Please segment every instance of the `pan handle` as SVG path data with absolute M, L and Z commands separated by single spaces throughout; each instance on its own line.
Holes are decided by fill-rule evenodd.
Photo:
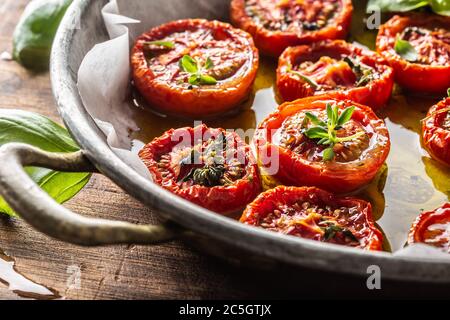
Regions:
M 81 151 L 74 153 L 49 153 L 26 144 L 12 143 L 0 147 L 0 193 L 8 204 L 27 222 L 40 232 L 62 241 L 85 246 L 92 246 L 122 244 L 160 244 L 174 239 L 179 232 L 174 226 L 156 225 L 139 225 L 123 222 L 83 217 L 70 211 L 57 203 L 46 193 L 39 188 L 24 171 L 24 166 L 36 166 L 66 172 L 98 172 L 94 166 Z

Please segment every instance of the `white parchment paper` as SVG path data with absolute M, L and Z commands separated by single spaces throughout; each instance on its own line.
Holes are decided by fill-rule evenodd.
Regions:
M 107 137 L 107 141 L 115 153 L 125 162 L 146 178 L 150 178 L 148 171 L 135 152 L 131 152 L 131 146 L 130 131 L 138 129 L 131 116 L 128 101 L 130 81 L 130 49 L 136 37 L 153 27 L 173 20 L 185 18 L 200 18 L 224 20 L 228 20 L 228 5 L 226 1 L 220 0 L 165 0 L 162 7 L 158 1 L 140 0 L 111 0 L 102 10 L 103 17 L 111 40 L 96 45 L 85 57 L 78 72 L 78 86 L 81 97 L 87 110 Z M 441 260 L 450 259 L 450 255 L 426 245 L 413 245 L 395 253 L 394 256 L 405 257 L 419 257 L 424 260 Z
M 226 20 L 228 15 L 228 7 L 225 1 L 219 0 L 201 0 L 193 1 L 165 0 L 165 5 L 161 7 L 159 1 L 137 0 L 130 1 L 120 0 L 112 0 L 103 8 L 102 13 L 111 40 L 97 45 L 85 56 L 78 73 L 78 86 L 81 97 L 87 110 L 107 137 L 108 142 L 118 156 L 143 176 L 150 178 L 148 171 L 135 153 L 131 152 L 131 145 L 130 132 L 138 129 L 131 116 L 128 100 L 130 80 L 130 47 L 137 36 L 155 26 L 174 20 L 188 17 Z

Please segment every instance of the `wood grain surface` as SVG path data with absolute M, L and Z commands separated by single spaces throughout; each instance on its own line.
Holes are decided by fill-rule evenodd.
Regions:
M 174 243 L 157 247 L 121 246 L 102 248 L 82 248 L 55 241 L 36 232 L 19 219 L 0 218 L 0 249 L 6 252 L 16 260 L 16 267 L 19 272 L 32 280 L 55 290 L 68 299 L 127 299 L 190 298 L 194 299 L 209 298 L 232 298 L 260 296 L 260 289 L 245 285 L 237 276 L 238 270 L 228 267 L 194 252 L 181 243 Z M 61 122 L 54 103 L 48 74 L 36 74 L 29 72 L 13 61 L 0 61 L 0 108 L 21 109 L 35 112 L 48 116 L 57 122 Z M 150 223 L 156 221 L 151 211 L 129 196 L 104 177 L 96 175 L 85 189 L 74 199 L 68 203 L 67 207 L 83 215 L 114 219 L 123 219 L 131 222 Z M 0 8 L 0 53 L 6 51 L 11 52 L 11 40 L 14 28 L 28 0 L 1 0 Z M 81 289 L 68 289 L 67 282 L 71 265 L 81 268 Z M 17 299 L 17 295 L 9 291 L 6 286 L 0 283 L 0 299 Z
M 192 299 L 289 298 L 334 297 L 344 298 L 349 295 L 355 297 L 394 296 L 431 297 L 449 293 L 449 287 L 409 285 L 383 282 L 383 290 L 379 292 L 368 292 L 365 279 L 353 279 L 342 276 L 324 274 L 320 272 L 296 270 L 289 272 L 279 269 L 262 272 L 231 266 L 225 263 L 196 252 L 180 242 L 155 247 L 143 246 L 118 246 L 102 248 L 83 248 L 56 241 L 36 232 L 21 220 L 0 216 L 0 249 L 15 259 L 17 271 L 33 281 L 55 290 L 66 299 Z M 35 74 L 24 69 L 14 61 L 0 61 L 0 108 L 22 109 L 39 113 L 61 122 L 54 103 L 48 74 Z M 152 212 L 117 187 L 105 177 L 96 174 L 80 194 L 67 204 L 68 208 L 86 216 L 125 220 L 134 223 L 153 223 L 157 220 Z M 28 0 L 0 0 L 0 52 L 11 52 L 11 40 L 14 28 Z M 68 281 L 72 267 L 81 269 L 81 282 L 79 288 L 73 288 Z M 12 292 L 0 280 L 0 299 L 20 299 L 18 295 Z

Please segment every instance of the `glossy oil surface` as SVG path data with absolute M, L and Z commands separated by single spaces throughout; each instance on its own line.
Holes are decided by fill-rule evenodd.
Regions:
M 401 249 L 406 242 L 407 236 L 412 223 L 421 212 L 435 209 L 450 200 L 450 169 L 431 159 L 427 153 L 420 145 L 421 122 L 430 107 L 439 101 L 442 97 L 422 97 L 402 93 L 400 89 L 396 88 L 389 104 L 378 115 L 385 120 L 389 130 L 392 144 L 391 152 L 386 165 L 379 173 L 377 179 L 356 195 L 371 202 L 374 209 L 374 217 L 386 236 L 385 251 L 395 251 Z M 250 140 L 252 130 L 268 115 L 276 109 L 280 102 L 277 97 L 275 89 L 275 79 L 276 61 L 263 58 L 255 84 L 253 94 L 237 113 L 213 120 L 203 121 L 209 126 L 246 131 L 246 140 Z M 133 134 L 134 146 L 136 150 L 169 129 L 195 125 L 192 120 L 176 119 L 153 114 L 138 95 L 129 103 L 134 115 L 134 119 L 141 130 Z M 373 49 L 376 33 L 364 29 L 363 5 L 356 5 L 351 41 L 357 41 Z
M 60 295 L 54 290 L 41 285 L 34 282 L 19 273 L 15 268 L 15 263 L 14 259 L 10 257 L 0 250 L 0 285 L 3 284 L 7 286 L 9 290 L 15 293 L 19 297 L 27 299 L 33 299 L 46 300 L 61 299 Z

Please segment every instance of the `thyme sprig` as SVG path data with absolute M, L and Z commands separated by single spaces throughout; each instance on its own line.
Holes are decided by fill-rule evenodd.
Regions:
M 345 137 L 337 137 L 337 131 L 339 130 L 351 119 L 355 109 L 354 106 L 347 108 L 341 113 L 339 112 L 339 108 L 337 104 L 333 106 L 327 103 L 326 107 L 328 120 L 325 122 L 321 120 L 315 115 L 309 112 L 306 113 L 306 118 L 314 125 L 303 133 L 310 139 L 318 140 L 317 144 L 321 145 L 328 146 L 323 152 L 323 161 L 332 161 L 335 157 L 334 147 L 336 144 L 354 140 L 366 134 L 364 132 L 360 132 L 351 136 Z
M 221 184 L 221 180 L 225 178 L 226 169 L 225 164 L 225 160 L 221 153 L 227 148 L 227 142 L 225 134 L 221 133 L 219 137 L 211 141 L 207 148 L 202 152 L 192 149 L 191 153 L 184 159 L 180 162 L 180 166 L 182 167 L 194 164 L 201 165 L 191 169 L 187 175 L 181 181 L 186 182 L 192 180 L 194 184 L 209 187 L 217 186 Z
M 192 85 L 213 85 L 217 84 L 217 80 L 213 77 L 207 74 L 207 70 L 209 70 L 214 67 L 213 61 L 208 57 L 204 65 L 203 65 L 197 60 L 188 55 L 184 55 L 180 61 L 179 65 L 181 70 L 189 74 L 188 82 Z
M 338 233 L 342 233 L 345 237 L 349 238 L 351 241 L 355 242 L 359 242 L 359 241 L 355 235 L 348 229 L 334 224 L 330 224 L 330 225 L 324 228 L 322 228 L 324 232 L 324 241 L 328 241 L 335 238 Z
M 303 81 L 307 83 L 315 90 L 316 90 L 319 88 L 319 84 L 317 83 L 312 79 L 306 76 L 300 72 L 292 69 L 292 66 L 289 66 L 287 70 L 287 72 L 297 76 L 298 77 Z
M 208 187 L 212 187 L 220 185 L 220 181 L 224 175 L 226 170 L 225 165 L 215 163 L 211 165 L 206 165 L 201 168 L 193 168 L 183 180 L 183 182 L 188 182 L 186 181 L 192 180 L 196 185 L 200 185 Z
M 355 61 L 349 57 L 346 57 L 342 60 L 346 63 L 347 63 L 355 74 L 357 78 L 356 84 L 355 84 L 357 87 L 364 86 L 369 83 L 373 80 L 373 73 L 372 69 L 363 66 Z

